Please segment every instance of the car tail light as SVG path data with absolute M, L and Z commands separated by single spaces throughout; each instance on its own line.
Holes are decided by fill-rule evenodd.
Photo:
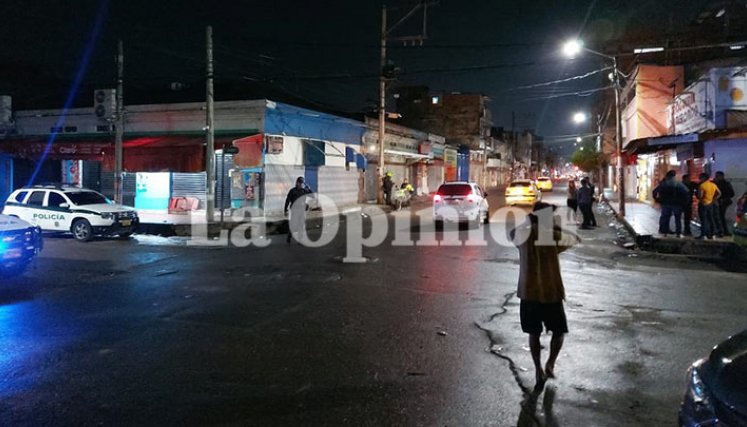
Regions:
M 469 194 L 467 197 L 467 201 L 471 203 L 472 203 L 476 202 L 477 198 L 474 194 Z
M 434 203 L 438 203 L 442 201 L 442 196 L 438 194 L 437 194 L 433 196 Z

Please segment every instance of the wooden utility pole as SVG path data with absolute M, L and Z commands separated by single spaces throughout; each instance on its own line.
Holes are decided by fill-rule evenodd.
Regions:
M 123 88 L 123 63 L 124 59 L 123 50 L 123 43 L 121 39 L 118 42 L 117 61 L 117 77 L 115 123 L 115 151 L 114 155 L 115 159 L 114 175 L 114 199 L 118 204 L 123 204 L 123 145 L 124 123 Z
M 383 204 L 385 201 L 383 190 L 383 180 L 385 173 L 385 153 L 386 99 L 386 77 L 384 74 L 384 69 L 386 65 L 386 47 L 387 25 L 387 18 L 386 5 L 383 5 L 382 8 L 380 50 L 380 57 L 381 63 L 380 67 L 379 90 L 379 127 L 378 132 L 379 154 L 378 183 L 377 187 L 379 190 L 377 194 L 378 203 Z
M 206 219 L 208 223 L 214 221 L 215 199 L 215 157 L 214 128 L 213 124 L 214 118 L 214 99 L 213 76 L 214 72 L 213 67 L 213 50 L 212 27 L 207 25 L 206 32 L 206 55 L 207 68 L 206 85 L 206 168 Z
M 380 52 L 379 107 L 378 118 L 379 116 L 378 142 L 379 146 L 378 161 L 378 171 L 377 198 L 379 203 L 384 203 L 383 184 L 383 179 L 385 175 L 385 143 L 386 121 L 386 82 L 387 76 L 385 72 L 387 65 L 386 53 L 387 41 L 391 33 L 412 16 L 420 9 L 423 8 L 423 15 L 422 34 L 414 36 L 410 36 L 394 38 L 393 40 L 398 40 L 408 44 L 422 43 L 426 38 L 427 8 L 433 3 L 426 1 L 421 1 L 390 27 L 387 26 L 387 11 L 386 4 L 382 5 L 381 29 L 380 44 Z

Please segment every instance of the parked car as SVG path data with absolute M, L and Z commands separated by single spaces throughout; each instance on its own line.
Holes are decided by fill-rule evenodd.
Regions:
M 134 208 L 113 203 L 100 193 L 91 190 L 74 187 L 54 186 L 35 186 L 15 190 L 8 198 L 2 213 L 17 217 L 45 231 L 56 232 L 71 232 L 76 240 L 86 242 L 96 235 L 128 237 L 134 232 L 139 223 L 139 218 Z
M 551 178 L 549 177 L 539 177 L 536 181 L 536 185 L 537 189 L 544 192 L 544 191 L 551 192 L 553 191 L 553 182 Z
M 687 375 L 687 388 L 679 412 L 679 425 L 684 426 L 743 426 L 747 425 L 747 349 L 747 330 L 731 337 L 714 347 L 709 356 L 694 363 L 689 369 Z
M 18 218 L 0 214 L 0 276 L 11 276 L 20 274 L 33 259 L 43 249 L 43 242 L 40 229 Z
M 506 203 L 510 206 L 519 205 L 531 205 L 541 200 L 541 193 L 531 180 L 515 180 L 510 183 L 505 192 Z
M 464 181 L 455 181 L 442 184 L 433 198 L 433 218 L 437 227 L 442 226 L 444 221 L 455 222 L 467 222 L 478 227 L 489 221 L 489 207 L 487 199 L 487 195 L 477 184 Z

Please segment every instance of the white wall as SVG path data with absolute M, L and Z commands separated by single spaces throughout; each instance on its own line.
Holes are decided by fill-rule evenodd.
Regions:
M 346 167 L 345 151 L 346 153 L 346 143 L 330 142 L 325 143 L 325 152 L 326 156 L 325 163 L 326 166 L 337 167 Z
M 265 161 L 267 165 L 302 165 L 303 163 L 304 144 L 300 138 L 295 137 L 283 136 L 283 149 L 282 153 L 274 154 L 266 154 Z

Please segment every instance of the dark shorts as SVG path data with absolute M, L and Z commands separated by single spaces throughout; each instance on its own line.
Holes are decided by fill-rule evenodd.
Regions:
M 522 331 L 529 334 L 540 335 L 543 330 L 543 324 L 547 330 L 556 333 L 567 333 L 568 329 L 567 322 L 562 302 L 554 303 L 542 303 L 522 300 L 520 303 L 520 315 Z

